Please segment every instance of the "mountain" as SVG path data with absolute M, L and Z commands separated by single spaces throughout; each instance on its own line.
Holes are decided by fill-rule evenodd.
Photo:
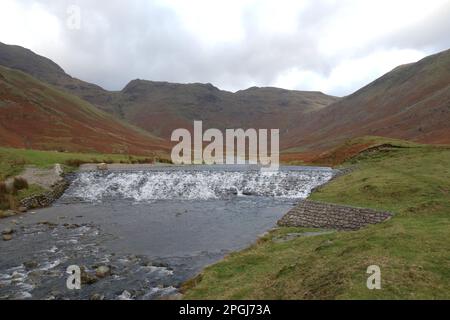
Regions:
M 252 88 L 234 93 L 220 90 L 210 84 L 179 84 L 138 80 L 133 80 L 122 90 L 112 105 L 115 113 L 121 116 L 128 121 L 146 130 L 168 139 L 172 131 L 177 128 L 191 128 L 194 120 L 202 120 L 205 127 L 222 129 L 231 128 L 281 128 L 283 132 L 296 125 L 296 121 L 305 114 L 319 110 L 336 101 L 335 97 L 328 96 L 319 92 L 307 92 L 286 90 L 275 88 Z
M 426 57 L 418 62 L 398 67 L 356 92 L 327 107 L 303 118 L 299 126 L 285 137 L 284 147 L 292 147 L 291 152 L 316 153 L 332 148 L 348 139 L 364 136 L 377 136 L 401 139 L 423 143 L 438 144 L 450 144 L 450 50 Z
M 81 99 L 42 82 L 23 72 L 0 66 L 0 145 L 5 146 L 49 150 L 90 151 L 108 153 L 127 153 L 141 155 L 150 155 L 156 152 L 168 150 L 168 144 L 164 141 L 118 120 Z M 50 68 L 54 67 L 50 62 Z
M 120 91 L 107 91 L 98 86 L 73 78 L 55 63 L 24 48 L 0 43 L 0 65 L 21 70 L 59 89 L 77 96 L 104 111 L 144 130 L 167 140 L 175 128 L 191 128 L 194 120 L 204 120 L 204 128 L 211 127 L 220 129 L 233 128 L 280 128 L 280 144 L 285 153 L 285 158 L 291 160 L 313 160 L 327 150 L 331 150 L 350 139 L 366 136 L 375 136 L 408 140 L 422 143 L 445 144 L 450 143 L 450 50 L 430 56 L 416 63 L 400 66 L 354 93 L 341 99 L 318 92 L 297 91 L 274 88 L 251 88 L 234 93 L 221 90 L 210 84 L 181 84 L 141 80 L 137 79 L 130 82 Z
M 210 84 L 181 84 L 140 80 L 133 80 L 120 91 L 116 92 L 107 91 L 98 86 L 73 78 L 55 63 L 24 48 L 0 43 L 0 64 L 10 68 L 17 69 L 32 75 L 38 79 L 84 99 L 97 107 L 147 131 L 158 136 L 168 139 L 175 128 L 191 128 L 194 120 L 203 120 L 205 127 L 212 127 L 221 129 L 232 128 L 280 128 L 282 136 L 292 128 L 296 127 L 298 120 L 305 114 L 319 110 L 339 99 L 319 92 L 294 91 L 275 88 L 252 88 L 234 93 L 220 90 Z
M 58 65 L 48 58 L 41 56 L 24 47 L 13 45 L 8 45 L 0 42 L 0 65 L 13 69 L 19 70 L 23 72 L 31 75 L 37 79 L 73 94 L 95 105 L 103 103 L 110 99 L 110 93 L 99 86 L 74 78 L 69 75 Z

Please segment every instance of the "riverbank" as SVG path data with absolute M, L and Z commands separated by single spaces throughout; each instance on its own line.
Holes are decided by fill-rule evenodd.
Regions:
M 78 170 L 80 166 L 89 163 L 94 167 L 99 163 L 105 163 L 115 166 L 139 165 L 140 166 L 153 166 L 154 161 L 170 162 L 165 155 L 161 155 L 149 158 L 148 157 L 116 154 L 75 153 L 52 151 L 41 151 L 37 150 L 8 148 L 0 147 L 0 217 L 8 217 L 24 211 L 28 209 L 40 208 L 48 206 L 61 196 L 65 189 L 69 185 L 67 181 L 63 179 L 63 175 Z M 11 187 L 15 178 L 21 178 L 27 183 L 25 188 L 18 190 Z
M 395 299 L 450 298 L 450 244 L 448 240 L 450 229 L 450 148 L 409 144 L 397 146 L 395 141 L 390 145 L 353 157 L 344 163 L 344 167 L 355 167 L 349 174 L 341 176 L 315 191 L 309 199 L 318 201 L 370 208 L 395 213 L 394 217 L 383 223 L 352 232 L 336 232 L 303 236 L 307 232 L 317 232 L 317 229 L 294 228 L 281 227 L 274 230 L 258 240 L 256 244 L 242 251 L 231 254 L 220 262 L 205 269 L 200 275 L 184 284 L 184 298 L 189 299 Z M 374 264 L 380 266 L 382 274 L 382 290 L 367 290 L 367 267 Z

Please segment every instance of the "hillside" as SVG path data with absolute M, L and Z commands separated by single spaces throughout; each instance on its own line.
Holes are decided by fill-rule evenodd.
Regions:
M 285 141 L 285 146 L 295 147 L 302 146 L 302 151 L 312 151 L 316 152 L 329 149 L 350 138 L 369 135 L 403 139 L 422 143 L 441 144 L 450 144 L 450 50 L 448 50 L 425 58 L 419 62 L 398 67 L 365 87 L 305 119 L 301 123 L 296 130 L 291 131 Z
M 415 144 L 397 140 L 377 139 L 373 138 L 367 139 L 376 145 L 391 144 L 383 149 L 357 155 L 345 163 L 343 167 L 353 167 L 353 171 L 334 180 L 310 195 L 312 200 L 378 209 L 395 213 L 394 217 L 383 223 L 350 232 L 335 232 L 313 236 L 306 236 L 321 229 L 280 227 L 263 236 L 251 247 L 229 255 L 222 261 L 206 268 L 201 274 L 184 285 L 185 299 L 360 299 L 448 299 L 450 284 L 449 270 L 450 244 L 448 237 L 450 230 L 450 199 L 448 195 L 450 188 L 450 148 Z M 374 264 L 380 266 L 382 273 L 382 290 L 368 290 L 366 285 L 367 279 L 367 267 Z M 358 144 L 362 141 L 347 141 L 347 145 Z
M 119 115 L 131 123 L 165 138 L 170 138 L 171 131 L 180 127 L 191 128 L 194 120 L 203 120 L 205 127 L 211 127 L 220 129 L 233 128 L 280 128 L 281 136 L 292 127 L 296 126 L 297 119 L 308 113 L 322 109 L 338 99 L 318 92 L 307 92 L 287 90 L 275 88 L 252 88 L 234 93 L 220 90 L 210 84 L 178 84 L 138 80 L 133 80 L 126 86 L 113 104 L 114 108 L 114 113 Z
M 73 78 L 55 63 L 24 48 L 0 44 L 0 64 L 26 72 L 45 82 L 78 96 L 110 114 L 157 136 L 168 139 L 175 128 L 191 128 L 193 120 L 204 120 L 204 128 L 211 127 L 220 129 L 233 128 L 279 128 L 281 148 L 286 151 L 281 158 L 287 162 L 300 160 L 311 162 L 326 157 L 326 153 L 350 139 L 365 136 L 377 136 L 407 140 L 421 143 L 442 144 L 450 143 L 450 57 L 450 50 L 430 56 L 416 63 L 400 66 L 349 96 L 341 99 L 318 92 L 292 91 L 275 88 L 251 88 L 234 93 L 221 90 L 210 84 L 181 84 L 140 80 L 132 80 L 120 91 L 113 92 L 107 91 L 98 86 Z
M 58 65 L 48 58 L 38 55 L 30 50 L 16 45 L 8 45 L 0 42 L 0 65 L 13 69 L 19 70 L 31 75 L 35 78 L 64 90 L 77 96 L 95 105 L 104 103 L 110 99 L 111 93 L 94 84 L 88 83 L 70 76 Z
M 0 145 L 18 148 L 29 148 L 47 150 L 82 151 L 100 152 L 109 153 L 151 154 L 156 151 L 168 150 L 167 144 L 163 141 L 117 120 L 110 115 L 99 110 L 88 103 L 74 96 L 56 89 L 20 71 L 14 70 L 0 66 Z
M 19 70 L 32 75 L 40 80 L 64 90 L 85 100 L 99 108 L 142 128 L 147 131 L 167 139 L 171 134 L 173 130 L 181 127 L 190 128 L 194 120 L 203 120 L 206 127 L 212 127 L 221 129 L 230 128 L 279 128 L 282 136 L 297 126 L 298 121 L 306 114 L 324 108 L 339 99 L 319 92 L 310 92 L 286 90 L 275 88 L 252 88 L 234 93 L 221 90 L 210 84 L 181 84 L 140 80 L 133 80 L 120 91 L 116 92 L 107 91 L 98 86 L 76 79 L 65 73 L 63 69 L 47 58 L 40 56 L 25 48 L 0 43 L 0 65 Z

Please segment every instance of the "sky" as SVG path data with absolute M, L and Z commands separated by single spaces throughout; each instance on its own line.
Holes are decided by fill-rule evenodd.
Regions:
M 235 91 L 255 86 L 272 86 L 289 89 L 321 91 L 330 95 L 343 96 L 353 92 L 399 65 L 414 62 L 428 55 L 450 48 L 450 0 L 444 0 L 278 0 L 274 1 L 256 0 L 126 0 L 0 0 L 0 42 L 23 46 L 56 62 L 70 75 L 99 85 L 110 90 L 121 90 L 130 80 L 139 79 L 185 83 L 210 83 L 224 90 Z

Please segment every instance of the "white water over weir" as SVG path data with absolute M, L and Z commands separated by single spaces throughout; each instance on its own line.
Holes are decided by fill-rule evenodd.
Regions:
M 327 168 L 292 167 L 283 167 L 279 171 L 265 172 L 255 169 L 240 167 L 213 167 L 201 166 L 199 167 L 164 167 L 138 171 L 109 171 L 105 172 L 93 171 L 79 173 L 61 200 L 68 201 L 75 200 L 85 202 L 99 202 L 124 199 L 141 202 L 160 200 L 198 200 L 223 199 L 234 197 L 256 196 L 293 199 L 307 198 L 312 189 L 326 182 L 333 177 L 334 170 Z

